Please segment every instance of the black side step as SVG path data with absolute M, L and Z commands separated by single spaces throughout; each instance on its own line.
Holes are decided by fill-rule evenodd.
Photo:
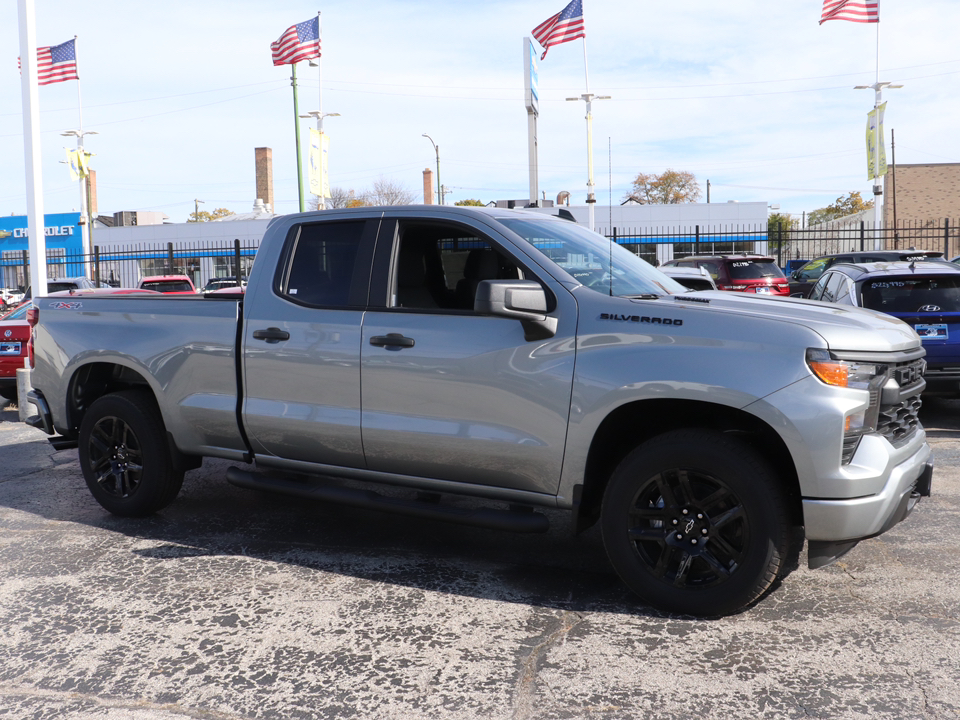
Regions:
M 448 521 L 471 526 L 522 533 L 541 533 L 548 531 L 549 523 L 547 516 L 537 512 L 514 510 L 499 510 L 491 508 L 466 509 L 447 506 L 435 502 L 388 497 L 369 490 L 354 488 L 293 481 L 231 467 L 227 471 L 227 478 L 230 483 L 240 488 L 261 490 L 328 502 L 416 517 Z
M 59 451 L 61 450 L 77 448 L 79 444 L 77 438 L 69 438 L 61 436 L 56 436 L 54 437 L 48 437 L 47 440 L 55 450 Z

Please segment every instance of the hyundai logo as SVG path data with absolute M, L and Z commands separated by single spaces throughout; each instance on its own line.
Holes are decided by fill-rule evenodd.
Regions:
M 941 307 L 936 305 L 924 305 L 919 308 L 917 312 L 937 312 L 941 311 Z

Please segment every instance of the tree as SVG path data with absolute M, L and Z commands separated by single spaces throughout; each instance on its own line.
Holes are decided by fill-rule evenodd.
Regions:
M 235 214 L 233 212 L 225 208 L 217 208 L 213 212 L 201 211 L 195 211 L 188 216 L 187 222 L 207 222 Z
M 455 206 L 475 206 L 482 207 L 486 204 L 479 200 L 475 199 L 466 199 L 455 202 Z
M 368 198 L 373 205 L 403 205 L 412 204 L 415 198 L 415 194 L 402 184 L 387 178 L 380 176 L 374 183 L 373 191 L 369 193 Z
M 337 209 L 363 206 L 367 204 L 360 198 L 359 200 L 357 195 L 353 189 L 347 190 L 340 187 L 332 187 L 330 190 L 330 197 L 326 198 L 325 205 L 326 209 Z M 310 210 L 319 210 L 319 202 L 317 197 L 313 196 L 308 205 Z
M 633 200 L 640 204 L 675 204 L 696 202 L 701 196 L 701 191 L 694 174 L 687 171 L 677 171 L 669 169 L 658 175 L 642 173 L 638 174 L 633 183 L 633 190 L 625 196 L 625 200 Z
M 845 196 L 838 197 L 834 203 L 823 208 L 816 209 L 808 214 L 807 224 L 811 226 L 855 214 L 874 207 L 874 200 L 864 202 L 859 191 L 851 191 Z

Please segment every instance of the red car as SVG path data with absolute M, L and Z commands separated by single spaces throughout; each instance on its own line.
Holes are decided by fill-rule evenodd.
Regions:
M 16 369 L 25 367 L 25 362 L 28 356 L 28 348 L 31 330 L 26 318 L 26 312 L 31 306 L 31 302 L 26 302 L 0 319 L 0 397 L 10 400 L 17 400 Z
M 736 255 L 694 256 L 667 261 L 664 265 L 670 267 L 703 267 L 713 278 L 719 290 L 723 290 L 782 296 L 790 296 L 789 282 L 773 257 L 749 254 Z
M 142 278 L 138 286 L 139 289 L 147 289 L 165 294 L 196 294 L 196 289 L 193 283 L 189 277 L 185 275 L 164 275 L 160 276 L 150 276 Z
M 0 317 L 0 398 L 17 401 L 16 370 L 23 367 L 28 359 L 32 360 L 31 328 L 27 316 L 27 311 L 36 306 L 31 299 L 19 305 L 15 310 Z M 88 288 L 76 290 L 54 292 L 44 297 L 59 298 L 80 298 L 90 295 L 123 294 L 156 294 L 154 290 L 126 288 Z M 41 298 L 40 307 L 45 303 Z

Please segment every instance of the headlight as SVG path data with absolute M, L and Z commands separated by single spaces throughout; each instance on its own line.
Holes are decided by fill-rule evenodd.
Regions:
M 823 382 L 832 386 L 872 390 L 871 384 L 879 387 L 881 380 L 885 378 L 887 369 L 885 365 L 845 360 L 839 360 L 832 357 L 828 351 L 819 349 L 808 349 L 806 355 L 808 365 L 813 373 Z
M 888 368 L 885 364 L 836 359 L 828 351 L 820 349 L 808 349 L 806 353 L 806 361 L 814 375 L 821 381 L 830 386 L 866 390 L 869 394 L 869 403 L 868 408 L 855 411 L 845 417 L 841 460 L 842 464 L 850 464 L 863 434 L 875 431 L 877 426 L 881 394 L 881 388 L 888 378 Z

